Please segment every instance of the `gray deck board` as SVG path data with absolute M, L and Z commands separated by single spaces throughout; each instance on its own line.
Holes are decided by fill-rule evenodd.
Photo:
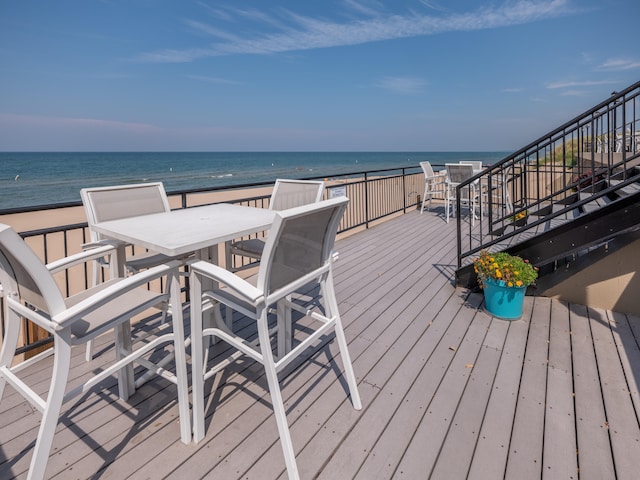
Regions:
M 578 454 L 580 474 L 586 478 L 615 478 L 615 471 L 608 433 L 608 429 L 601 388 L 600 381 L 591 333 L 591 328 L 586 307 L 579 305 L 571 305 L 570 313 L 572 333 L 572 344 L 574 375 L 576 419 L 576 428 L 578 440 Z
M 492 318 L 482 310 L 482 295 L 452 286 L 455 263 L 455 222 L 445 223 L 437 208 L 435 212 L 412 212 L 339 240 L 335 280 L 341 312 L 363 403 L 361 412 L 352 408 L 335 343 L 329 336 L 300 368 L 294 368 L 281 383 L 301 478 L 416 479 L 635 478 L 640 467 L 640 427 L 638 423 L 640 360 L 640 318 L 542 298 L 526 297 L 523 319 L 510 322 Z M 117 399 L 115 378 L 104 383 L 106 390 L 90 392 L 66 407 L 47 468 L 47 478 L 168 478 L 226 478 L 286 479 L 284 462 L 263 374 L 255 364 L 241 360 L 207 382 L 206 437 L 198 446 L 180 443 L 175 386 L 159 378 L 148 382 L 126 403 Z M 0 479 L 25 478 L 40 418 L 9 386 L 0 405 Z M 113 357 L 109 337 L 103 337 L 96 347 L 105 351 L 91 363 L 84 362 L 84 349 L 75 350 L 71 377 L 77 382 Z M 46 392 L 50 375 L 46 368 L 30 367 L 26 373 L 39 391 Z M 307 320 L 301 321 L 295 335 L 303 335 Z M 251 331 L 251 322 L 239 321 L 238 325 Z
M 526 297 L 523 312 L 523 317 L 520 321 L 509 322 L 509 328 L 502 351 L 502 355 L 497 369 L 492 391 L 487 403 L 473 458 L 470 466 L 468 478 L 477 479 L 503 478 L 507 462 L 514 418 L 517 404 L 521 373 L 527 344 L 527 338 L 534 301 L 533 297 Z
M 571 343 L 571 329 L 567 305 L 561 302 L 552 302 L 551 307 L 549 347 L 549 356 L 545 418 L 544 445 L 543 455 L 545 460 L 542 474 L 543 478 L 553 479 L 560 478 L 578 478 L 577 452 L 577 442 L 575 430 L 574 401 L 572 378 Z
M 625 479 L 638 478 L 637 462 L 640 457 L 640 430 L 629 392 L 629 388 L 621 365 L 619 355 L 611 331 L 610 324 L 607 312 L 599 309 L 589 308 L 589 316 L 594 320 L 591 322 L 599 373 L 604 380 L 601 384 L 606 411 L 610 439 L 618 478 Z
M 471 374 L 447 435 L 444 441 L 436 464 L 433 471 L 433 478 L 465 478 L 468 473 L 482 423 L 487 402 L 490 395 L 509 326 L 508 322 L 494 320 L 489 325 L 487 334 L 482 343 L 482 347 L 476 360 L 464 366 L 470 369 Z
M 546 299 L 536 299 L 536 306 L 532 314 L 524 362 L 521 376 L 518 400 L 515 415 L 506 473 L 507 478 L 525 478 L 541 478 L 544 427 L 545 400 L 547 373 L 547 366 L 549 339 L 550 302 Z

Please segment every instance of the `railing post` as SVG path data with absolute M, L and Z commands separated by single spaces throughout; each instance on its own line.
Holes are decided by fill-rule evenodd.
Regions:
M 460 183 L 456 187 L 456 196 L 455 200 L 456 204 L 455 214 L 456 218 L 457 250 L 457 269 L 461 269 L 462 259 L 461 257 L 462 253 L 462 234 L 461 225 L 462 217 L 460 209 L 461 209 L 461 193 L 462 189 Z M 471 216 L 475 215 L 474 214 L 473 210 L 469 208 Z M 469 205 L 471 205 L 471 200 L 469 200 Z M 470 188 L 470 185 L 466 187 L 466 188 Z M 469 199 L 471 194 L 469 191 Z M 446 205 L 445 210 L 446 212 Z
M 368 176 L 367 172 L 364 173 L 365 195 L 365 228 L 369 229 L 369 187 Z
M 407 209 L 407 203 L 406 182 L 406 171 L 404 167 L 402 169 L 402 181 L 403 201 L 403 213 L 406 213 Z

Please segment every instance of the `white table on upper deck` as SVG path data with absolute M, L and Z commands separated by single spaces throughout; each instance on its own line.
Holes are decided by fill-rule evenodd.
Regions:
M 137 245 L 172 257 L 184 255 L 194 252 L 201 258 L 217 262 L 217 245 L 235 238 L 269 229 L 275 218 L 276 212 L 272 210 L 231 204 L 215 204 L 171 211 L 97 223 L 93 228 L 105 237 L 123 242 L 119 248 L 118 257 L 118 275 L 123 276 L 125 271 L 124 264 L 125 257 L 124 248 L 126 243 Z M 181 306 L 180 284 L 175 278 L 171 288 L 171 303 L 174 308 Z M 125 375 L 132 380 L 126 381 L 130 386 L 133 382 L 133 371 L 130 366 Z M 143 376 L 138 381 L 138 386 L 149 377 Z M 161 364 L 167 363 L 173 356 L 168 356 Z
M 158 253 L 170 256 L 177 256 L 202 251 L 216 245 L 242 236 L 266 230 L 271 226 L 276 214 L 273 210 L 230 204 L 214 204 L 183 209 L 98 223 L 93 228 L 105 237 L 141 246 Z

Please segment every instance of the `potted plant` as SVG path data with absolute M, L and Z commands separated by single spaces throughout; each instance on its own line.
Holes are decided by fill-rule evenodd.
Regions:
M 527 217 L 528 213 L 527 210 L 523 210 L 509 217 L 509 219 L 514 225 L 518 226 L 522 226 L 526 225 L 527 221 Z
M 526 288 L 534 283 L 538 275 L 538 269 L 525 260 L 518 256 L 514 256 L 504 252 L 491 253 L 486 251 L 481 251 L 479 256 L 474 262 L 474 270 L 477 276 L 479 285 L 484 291 L 485 301 L 485 310 L 495 317 L 510 320 L 519 319 L 522 315 L 523 304 Z

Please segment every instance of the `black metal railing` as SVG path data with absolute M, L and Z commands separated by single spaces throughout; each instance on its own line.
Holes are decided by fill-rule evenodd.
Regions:
M 570 211 L 598 198 L 612 193 L 609 180 L 613 178 L 624 182 L 636 174 L 634 168 L 640 161 L 640 81 L 618 93 L 614 92 L 610 98 L 498 162 L 488 167 L 484 171 L 459 185 L 457 195 L 458 210 L 464 189 L 470 190 L 476 186 L 481 194 L 481 220 L 473 223 L 471 217 L 458 216 L 457 223 L 458 249 L 458 269 L 470 263 L 472 257 L 482 250 L 504 244 L 511 239 L 533 236 L 541 224 L 564 217 Z M 626 185 L 622 182 L 616 188 Z
M 339 234 L 359 228 L 369 228 L 373 223 L 416 207 L 424 188 L 424 177 L 419 165 L 400 168 L 371 171 L 354 172 L 331 177 L 324 177 L 327 186 L 325 197 L 344 195 L 349 197 L 350 201 L 339 228 Z M 88 242 L 90 237 L 87 222 L 19 232 L 28 244 L 38 253 L 45 263 L 61 258 L 80 251 L 82 244 Z M 182 209 L 216 202 L 210 200 L 212 194 L 225 194 L 232 190 L 247 191 L 252 188 L 273 186 L 273 183 L 252 183 L 229 188 L 197 189 L 167 192 L 171 204 L 179 204 Z M 68 271 L 57 277 L 62 291 L 67 296 L 88 287 L 91 273 L 86 266 L 81 270 Z M 50 341 L 46 332 L 33 326 L 25 321 L 22 344 L 16 354 L 31 353 L 47 346 Z M 20 209 L 8 209 L 0 211 L 0 215 L 25 213 L 82 206 L 81 201 L 61 204 L 38 206 Z M 269 194 L 236 199 L 229 202 L 263 208 L 268 208 Z M 0 332 L 4 338 L 4 316 L 2 312 L 0 320 Z M 306 177 L 307 181 L 318 177 Z

